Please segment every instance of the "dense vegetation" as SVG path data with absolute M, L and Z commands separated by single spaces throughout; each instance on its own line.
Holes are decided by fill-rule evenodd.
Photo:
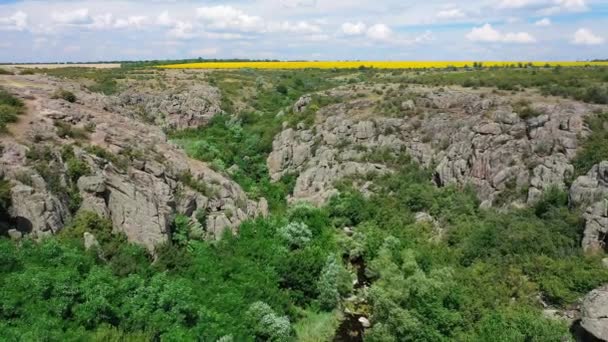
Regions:
M 290 107 L 301 95 L 343 84 L 350 79 L 401 78 L 401 74 L 354 71 L 218 72 L 205 76 L 224 93 L 224 115 L 216 116 L 207 128 L 170 133 L 173 140 L 182 145 L 191 156 L 208 162 L 221 172 L 229 173 L 250 195 L 269 198 L 271 216 L 242 223 L 237 237 L 228 233 L 218 242 L 201 241 L 203 217 L 197 223 L 178 215 L 173 224 L 171 242 L 158 247 L 155 257 L 142 248 L 128 243 L 124 235 L 112 233 L 111 222 L 82 211 L 59 235 L 36 241 L 26 239 L 16 243 L 0 237 L 0 340 L 182 341 L 187 340 L 214 341 L 330 341 L 347 309 L 370 318 L 372 327 L 365 332 L 367 341 L 496 341 L 557 341 L 570 338 L 566 323 L 542 316 L 542 308 L 570 309 L 583 294 L 608 281 L 608 270 L 602 266 L 601 255 L 586 256 L 579 247 L 584 223 L 577 208 L 569 208 L 567 194 L 555 188 L 532 208 L 504 210 L 482 209 L 472 189 L 451 186 L 438 189 L 432 181 L 432 174 L 403 156 L 377 154 L 397 172 L 374 178 L 374 194 L 368 198 L 352 188 L 352 179 L 343 180 L 339 187 L 342 192 L 321 209 L 301 204 L 287 206 L 285 198 L 293 189 L 294 175 L 271 184 L 265 164 L 274 136 L 284 124 L 310 123 L 311 112 L 294 113 Z M 50 154 L 43 146 L 31 150 L 28 157 L 56 193 L 62 193 L 79 207 L 74 181 L 89 172 L 67 146 L 61 156 Z M 577 170 L 584 170 L 606 156 L 606 116 L 599 114 L 588 122 L 593 130 L 576 162 Z M 499 69 L 448 73 L 445 79 L 504 72 Z M 9 184 L 0 180 L 0 213 L 7 207 Z M 66 181 L 56 180 L 55 166 L 61 163 L 68 169 Z M 310 107 L 319 108 L 334 100 L 316 94 Z M 98 242 L 88 250 L 84 248 L 83 234 L 92 233 Z M 91 152 L 108 159 L 122 158 L 99 148 Z M 416 221 L 417 212 L 429 213 L 436 221 Z M 420 73 L 417 80 L 432 83 L 433 74 Z M 535 70 L 513 70 L 514 75 Z M 552 69 L 541 71 L 554 75 Z
M 283 122 L 293 124 L 313 117 L 310 112 L 294 113 L 291 106 L 303 94 L 326 89 L 342 83 L 334 78 L 327 78 L 327 73 L 321 71 L 263 72 L 245 71 L 241 72 L 214 72 L 208 81 L 219 87 L 223 95 L 222 109 L 229 115 L 216 116 L 208 126 L 204 128 L 175 132 L 170 136 L 185 149 L 192 157 L 211 162 L 212 166 L 221 171 L 227 171 L 253 198 L 263 196 L 267 198 L 272 208 L 277 209 L 284 206 L 285 197 L 293 187 L 295 178 L 288 176 L 278 183 L 271 183 L 269 177 L 266 164 L 266 158 L 271 151 L 274 136 L 281 131 Z M 317 108 L 328 103 L 327 99 L 317 96 L 310 107 Z M 336 77 L 346 73 L 335 71 L 330 75 Z
M 594 116 L 589 117 L 587 120 L 587 124 L 591 131 L 589 136 L 584 140 L 582 148 L 574 161 L 574 164 L 577 174 L 584 174 L 590 170 L 595 165 L 603 161 L 608 160 L 608 113 L 599 113 Z
M 539 292 L 543 301 L 556 308 L 567 308 L 586 292 L 608 280 L 608 272 L 597 259 L 583 256 L 578 246 L 582 228 L 579 214 L 567 207 L 567 197 L 558 191 L 551 192 L 536 207 L 507 213 L 480 210 L 472 192 L 454 188 L 435 188 L 426 171 L 407 163 L 400 173 L 378 179 L 379 195 L 366 199 L 359 193 L 347 188 L 323 210 L 300 205 L 280 214 L 243 224 L 238 237 L 227 235 L 218 243 L 199 242 L 188 220 L 177 219 L 173 243 L 161 247 L 154 263 L 142 248 L 125 243 L 124 236 L 110 234 L 111 224 L 91 214 L 82 213 L 60 236 L 46 239 L 39 243 L 27 240 L 18 245 L 6 240 L 0 242 L 1 287 L 0 334 L 2 339 L 13 340 L 19 337 L 36 340 L 46 337 L 51 340 L 74 339 L 145 339 L 178 340 L 199 338 L 213 340 L 229 335 L 238 341 L 257 336 L 263 339 L 288 340 L 294 335 L 294 324 L 314 315 L 323 322 L 336 323 L 326 318 L 354 290 L 350 287 L 354 269 L 341 261 L 361 258 L 368 266 L 367 275 L 373 283 L 367 294 L 368 305 L 356 308 L 370 315 L 374 325 L 366 336 L 373 341 L 391 341 L 486 340 L 498 333 L 508 341 L 536 340 L 541 341 L 558 340 L 567 334 L 567 326 L 540 316 Z M 415 223 L 414 214 L 419 211 L 429 212 L 440 221 L 441 231 L 429 223 Z M 84 231 L 94 233 L 100 247 L 86 252 L 81 241 Z M 310 328 L 319 324 L 314 319 L 298 329 L 300 334 L 310 334 Z M 262 310 L 272 323 L 256 319 L 255 310 Z M 354 227 L 355 235 L 349 237 L 341 233 L 345 226 Z

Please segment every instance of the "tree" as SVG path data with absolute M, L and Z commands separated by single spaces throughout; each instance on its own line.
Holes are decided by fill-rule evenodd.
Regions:
M 352 278 L 350 274 L 336 257 L 335 255 L 330 255 L 327 259 L 325 266 L 322 271 L 318 282 L 319 296 L 319 302 L 322 308 L 329 311 L 334 309 L 339 303 L 341 296 L 348 294 L 352 291 Z
M 285 316 L 278 316 L 270 306 L 263 302 L 259 301 L 252 304 L 249 308 L 247 315 L 249 316 L 251 328 L 256 336 L 262 340 L 280 342 L 291 340 L 292 328 L 289 319 Z
M 292 249 L 299 249 L 304 247 L 309 244 L 313 235 L 307 225 L 301 222 L 292 222 L 280 228 L 278 232 L 282 239 L 287 242 L 288 246 Z

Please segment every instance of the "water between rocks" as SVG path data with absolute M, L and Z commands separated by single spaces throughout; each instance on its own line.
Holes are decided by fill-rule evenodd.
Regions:
M 368 318 L 363 315 L 354 313 L 344 313 L 344 318 L 336 331 L 333 342 L 363 342 L 364 326 L 359 322 L 359 318 L 363 317 Z M 350 263 L 356 271 L 357 282 L 354 286 L 355 290 L 362 288 L 362 287 L 371 285 L 371 281 L 365 274 L 365 260 L 361 257 L 351 260 L 346 257 L 343 260 Z

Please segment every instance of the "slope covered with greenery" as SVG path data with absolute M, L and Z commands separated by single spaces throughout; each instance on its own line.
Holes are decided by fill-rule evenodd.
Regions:
M 351 283 L 355 270 L 342 261 L 360 258 L 368 265 L 367 274 L 372 284 L 367 294 L 368 303 L 361 310 L 369 314 L 374 325 L 365 336 L 372 341 L 395 341 L 484 340 L 499 333 L 505 341 L 556 340 L 568 334 L 566 325 L 541 317 L 538 295 L 548 304 L 558 308 L 566 308 L 588 291 L 608 280 L 608 271 L 601 266 L 600 260 L 584 256 L 579 247 L 582 226 L 579 214 L 567 208 L 565 195 L 555 190 L 535 207 L 506 213 L 479 209 L 474 194 L 453 188 L 435 188 L 426 173 L 409 163 L 400 173 L 379 180 L 379 195 L 366 199 L 358 192 L 346 189 L 325 208 L 317 209 L 300 205 L 280 214 L 242 224 L 238 237 L 228 235 L 218 243 L 202 242 L 186 234 L 192 227 L 184 220 L 176 220 L 174 243 L 161 247 L 155 261 L 141 248 L 126 243 L 124 237 L 110 234 L 110 224 L 91 214 L 83 214 L 59 236 L 46 239 L 39 243 L 27 240 L 18 245 L 6 240 L 0 242 L 1 287 L 0 334 L 3 340 L 26 338 L 34 340 L 107 339 L 215 340 L 228 335 L 239 341 L 252 339 L 290 340 L 296 338 L 293 327 L 313 312 L 328 313 L 344 305 L 343 299 L 354 293 Z M 414 222 L 414 212 L 427 211 L 440 220 L 447 236 L 440 241 L 433 238 L 437 233 L 430 224 Z M 89 251 L 84 251 L 81 235 L 85 231 L 94 232 L 102 247 Z M 349 237 L 341 233 L 344 226 L 355 227 L 355 235 Z M 253 313 L 259 305 L 269 311 L 260 318 Z M 306 325 L 298 332 L 308 334 Z
M 365 334 L 366 341 L 557 341 L 571 338 L 566 323 L 543 316 L 544 307 L 571 309 L 580 297 L 608 280 L 608 270 L 602 266 L 601 256 L 585 256 L 580 247 L 584 221 L 578 209 L 568 207 L 567 193 L 553 189 L 534 207 L 522 209 L 481 209 L 473 190 L 452 186 L 437 188 L 430 173 L 404 156 L 383 156 L 396 172 L 374 178 L 374 195 L 367 197 L 351 187 L 353 178 L 342 182 L 339 194 L 321 209 L 301 204 L 288 206 L 285 199 L 293 187 L 293 175 L 271 184 L 265 164 L 274 137 L 284 124 L 310 123 L 310 113 L 293 113 L 289 107 L 302 95 L 346 83 L 340 76 L 373 80 L 380 77 L 375 71 L 215 72 L 207 79 L 223 91 L 225 115 L 216 116 L 207 128 L 171 133 L 171 137 L 193 157 L 211 163 L 217 170 L 230 174 L 253 197 L 268 197 L 271 209 L 269 217 L 243 222 L 236 237 L 228 234 L 218 242 L 201 241 L 201 226 L 181 216 L 175 217 L 171 242 L 158 247 L 155 257 L 142 248 L 128 243 L 124 235 L 112 234 L 111 222 L 82 211 L 59 235 L 36 241 L 27 238 L 19 242 L 0 239 L 0 340 L 167 341 L 316 341 L 331 340 L 347 310 L 369 317 L 372 327 Z M 581 171 L 604 157 L 605 118 L 600 115 L 589 122 L 594 129 L 575 164 Z M 85 232 L 94 233 L 100 245 L 86 251 L 82 239 Z M 2 211 L 8 206 L 9 183 L 2 182 Z M 430 213 L 438 222 L 416 222 L 416 213 Z M 335 99 L 315 97 L 312 104 L 318 109 Z M 417 75 L 420 82 L 431 82 L 432 73 Z M 467 75 L 486 77 L 484 69 Z M 381 77 L 402 77 L 389 72 Z

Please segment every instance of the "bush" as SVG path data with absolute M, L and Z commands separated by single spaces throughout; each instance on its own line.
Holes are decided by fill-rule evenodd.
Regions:
M 247 313 L 249 317 L 252 330 L 256 337 L 264 341 L 272 341 L 276 342 L 291 341 L 292 329 L 289 319 L 286 317 L 279 317 L 270 306 L 262 302 L 255 302 L 250 307 Z
M 62 121 L 56 120 L 54 124 L 57 130 L 57 135 L 61 138 L 84 139 L 88 139 L 88 132 L 84 129 L 77 127 L 71 125 L 71 124 Z
M 5 223 L 8 219 L 8 209 L 11 203 L 11 185 L 9 181 L 3 179 L 3 177 L 0 177 L 0 222 L 4 221 Z
M 591 133 L 584 141 L 581 148 L 578 153 L 573 162 L 576 175 L 586 174 L 594 165 L 606 160 L 608 160 L 608 144 L 606 143 L 608 140 L 608 112 L 604 112 L 587 118 L 586 122 L 591 132 Z
M 288 91 L 287 87 L 284 85 L 280 84 L 276 86 L 276 91 L 281 94 L 286 95 Z
M 76 182 L 80 177 L 90 175 L 91 171 L 87 163 L 74 157 L 68 159 L 66 165 L 67 163 L 67 173 L 68 177 L 73 181 L 71 182 Z
M 0 131 L 6 130 L 6 124 L 16 122 L 19 116 L 23 111 L 24 105 L 22 101 L 17 98 L 13 96 L 3 89 L 0 88 Z
M 352 291 L 352 278 L 350 274 L 338 260 L 335 255 L 330 255 L 327 259 L 325 266 L 322 271 L 318 282 L 319 298 L 319 303 L 322 309 L 329 311 L 333 310 L 337 306 L 340 301 L 340 298 L 348 294 Z
M 312 233 L 306 224 L 299 222 L 292 222 L 278 229 L 279 235 L 287 242 L 288 246 L 292 249 L 299 249 L 305 247 L 310 241 L 312 237 Z
M 67 90 L 61 89 L 59 89 L 55 91 L 51 97 L 53 99 L 62 99 L 68 102 L 72 103 L 76 102 L 77 98 L 75 94 Z

